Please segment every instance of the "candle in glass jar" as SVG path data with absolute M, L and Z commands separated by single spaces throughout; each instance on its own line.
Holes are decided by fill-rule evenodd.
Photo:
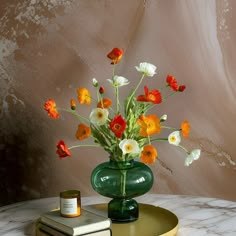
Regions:
M 60 193 L 60 212 L 61 216 L 66 217 L 76 217 L 80 216 L 81 212 L 81 200 L 80 191 L 76 190 L 68 190 Z

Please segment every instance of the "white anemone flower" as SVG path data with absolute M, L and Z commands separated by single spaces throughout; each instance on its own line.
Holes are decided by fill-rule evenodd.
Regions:
M 181 140 L 180 131 L 176 131 L 172 132 L 171 134 L 169 134 L 168 138 L 168 142 L 173 145 L 178 146 L 180 144 Z
M 106 79 L 115 87 L 119 87 L 129 84 L 128 78 L 127 80 L 125 77 L 115 75 L 112 79 L 113 80 L 109 79 Z
M 135 67 L 138 72 L 142 72 L 145 76 L 152 77 L 156 74 L 156 68 L 158 68 L 154 65 L 146 62 L 143 62 L 139 64 L 140 65 Z
M 90 114 L 90 120 L 92 123 L 101 126 L 99 125 L 104 125 L 108 119 L 109 111 L 106 109 L 99 108 L 95 108 L 95 110 L 94 108 Z
M 185 162 L 185 166 L 190 166 L 188 165 L 192 164 L 192 162 L 199 159 L 201 152 L 201 150 L 199 149 L 196 149 L 192 150 L 190 154 L 186 157 Z
M 125 139 L 123 140 L 119 143 L 120 150 L 121 149 L 123 153 L 124 154 L 128 153 L 132 154 L 139 153 L 140 151 L 139 145 L 138 145 L 137 141 L 136 141 L 132 139 Z

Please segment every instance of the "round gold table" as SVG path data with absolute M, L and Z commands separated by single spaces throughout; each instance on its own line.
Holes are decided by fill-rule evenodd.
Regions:
M 153 207 L 166 209 L 178 217 L 177 236 L 187 236 L 191 235 L 204 236 L 213 236 L 217 235 L 232 236 L 236 236 L 236 202 L 213 198 L 175 195 L 151 194 L 148 194 L 136 199 L 141 205 L 141 210 L 140 219 L 136 222 L 131 223 L 129 226 L 123 225 L 116 225 L 112 226 L 115 232 L 116 230 L 120 233 L 112 236 L 137 236 L 136 232 L 140 232 L 144 230 L 143 236 L 149 236 L 147 233 L 153 226 L 156 231 L 158 228 L 158 223 L 155 217 L 162 212 L 157 213 L 153 208 Z M 40 215 L 48 211 L 59 207 L 59 197 L 54 197 L 52 198 L 48 198 L 22 202 L 5 206 L 0 208 L 0 236 L 35 236 L 35 224 Z M 104 204 L 111 200 L 98 196 L 82 198 L 82 206 Z M 150 211 L 149 206 L 142 208 L 142 204 L 152 205 L 151 210 Z M 150 212 L 155 215 L 148 219 L 146 215 L 150 216 Z M 121 232 L 121 230 L 126 230 L 127 234 Z M 170 230 L 173 227 L 171 222 Z M 176 228 L 173 228 L 173 235 Z M 147 218 L 147 222 L 142 219 Z M 160 233 L 155 233 L 156 236 Z M 174 218 L 171 217 L 175 223 Z M 171 231 L 167 233 L 172 233 Z
M 119 223 L 112 223 L 112 236 L 157 236 L 172 236 L 176 235 L 178 228 L 178 219 L 176 215 L 170 211 L 166 209 L 148 204 L 144 204 L 140 203 L 139 206 L 139 218 L 136 222 L 117 224 Z M 103 215 L 107 215 L 107 204 L 94 204 L 96 205 L 91 205 L 86 208 L 90 208 L 90 210 L 94 211 L 99 214 Z

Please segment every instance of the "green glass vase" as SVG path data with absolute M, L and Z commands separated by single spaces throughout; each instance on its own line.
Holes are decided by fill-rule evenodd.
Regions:
M 91 175 L 91 184 L 94 190 L 98 193 L 106 197 L 113 198 L 108 204 L 108 216 L 113 222 L 122 223 L 131 222 L 137 220 L 139 215 L 139 207 L 137 201 L 133 198 L 144 194 L 148 192 L 151 188 L 153 184 L 153 174 L 151 169 L 146 165 L 144 163 L 132 160 L 128 161 L 116 161 L 110 160 L 110 161 L 99 164 L 93 171 Z

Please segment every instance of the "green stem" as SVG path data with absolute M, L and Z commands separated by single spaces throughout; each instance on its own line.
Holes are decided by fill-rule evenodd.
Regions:
M 120 105 L 119 102 L 119 91 L 118 87 L 115 88 L 116 100 L 116 106 L 117 104 L 116 110 L 116 114 L 120 113 L 119 112 Z
M 62 108 L 58 108 L 56 109 L 61 110 L 72 114 L 78 117 L 78 119 L 82 119 L 89 123 L 90 123 L 90 120 L 82 116 L 77 113 L 75 112 L 77 111 L 71 110 L 70 110 Z
M 178 147 L 185 151 L 188 155 L 189 154 L 191 153 L 184 147 L 180 145 L 178 145 Z
M 169 129 L 174 130 L 180 130 L 180 129 L 172 127 L 165 126 L 161 126 L 161 128 Z
M 171 96 L 172 96 L 177 93 L 175 92 L 177 91 L 175 91 L 171 93 L 164 98 L 163 97 L 163 101 L 164 101 Z
M 131 94 L 127 103 L 126 110 L 127 108 L 126 113 L 127 115 L 129 111 L 129 105 L 131 101 L 133 98 L 133 97 L 135 94 L 137 90 L 141 84 L 145 76 L 145 74 L 143 73 L 141 78 L 140 79 L 138 84 Z
M 123 197 L 125 197 L 126 193 L 126 178 L 127 170 L 121 170 L 121 192 Z
M 96 90 L 97 98 L 97 102 L 99 102 L 100 98 L 99 89 L 97 86 Z
M 68 148 L 69 149 L 71 149 L 79 147 L 102 147 L 99 145 L 93 144 L 95 145 L 87 144 L 83 144 L 81 145 L 75 145 Z
M 152 141 L 150 142 L 157 141 L 168 141 L 168 138 L 155 138 L 150 140 Z

